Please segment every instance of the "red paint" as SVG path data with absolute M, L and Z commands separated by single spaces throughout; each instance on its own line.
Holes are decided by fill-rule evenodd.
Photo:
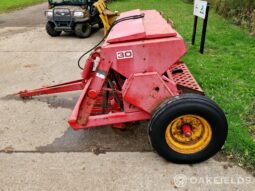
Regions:
M 169 25 L 165 19 L 163 19 L 159 12 L 155 10 L 148 10 L 144 11 L 138 10 L 134 10 L 121 14 L 118 19 L 134 15 L 138 15 L 145 14 L 144 18 L 136 20 L 130 20 L 120 23 L 114 27 L 114 29 L 109 35 L 106 41 L 109 43 L 116 43 L 132 41 L 136 40 L 153 39 L 167 37 L 175 37 L 178 33 Z
M 105 125 L 114 125 L 120 127 L 125 123 L 150 119 L 153 112 L 163 101 L 186 91 L 202 92 L 202 90 L 193 77 L 184 63 L 178 61 L 186 52 L 185 44 L 182 38 L 167 22 L 157 11 L 152 10 L 146 11 L 135 10 L 126 13 L 122 13 L 119 18 L 145 13 L 144 18 L 122 22 L 114 27 L 103 46 L 98 48 L 92 52 L 84 65 L 84 69 L 81 80 L 74 81 L 58 85 L 45 87 L 29 91 L 25 91 L 17 93 L 23 98 L 32 96 L 82 90 L 81 94 L 69 119 L 69 123 L 74 130 L 89 128 Z M 183 128 L 183 133 L 187 136 L 191 135 L 191 127 L 186 124 Z
M 164 100 L 167 98 L 171 97 L 174 95 L 163 80 L 162 79 L 156 72 L 153 72 L 149 73 L 143 73 L 135 74 L 128 79 L 125 83 L 126 83 L 126 88 L 124 92 L 123 90 L 123 94 L 124 100 L 141 109 L 149 113 L 152 113 L 157 106 Z M 138 91 L 141 90 L 143 91 Z
M 192 134 L 191 126 L 189 125 L 183 125 L 182 128 L 183 133 L 186 137 L 190 137 Z
M 88 95 L 90 98 L 95 99 L 98 95 L 96 91 L 94 90 L 89 90 Z

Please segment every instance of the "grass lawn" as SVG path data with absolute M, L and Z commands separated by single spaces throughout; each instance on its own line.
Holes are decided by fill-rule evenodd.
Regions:
M 228 154 L 228 156 L 233 156 L 236 161 L 241 165 L 246 165 L 244 167 L 255 170 L 255 144 L 253 135 L 254 137 L 255 113 L 255 38 L 250 37 L 249 34 L 211 11 L 209 19 L 208 35 L 207 36 L 205 54 L 203 55 L 199 54 L 199 48 L 200 36 L 197 37 L 197 46 L 191 46 L 191 41 L 193 22 L 192 10 L 194 5 L 184 3 L 180 0 L 116 0 L 110 6 L 112 10 L 124 11 L 138 8 L 143 9 L 156 9 L 163 12 L 166 17 L 174 21 L 175 28 L 183 36 L 186 41 L 189 51 L 183 59 L 187 64 L 194 75 L 208 96 L 217 102 L 225 110 L 229 124 L 229 133 L 227 141 L 224 147 L 223 152 Z M 201 21 L 200 26 L 203 25 Z
M 0 13 L 8 11 L 15 9 L 21 8 L 31 5 L 36 4 L 42 2 L 47 2 L 47 0 L 0 0 Z

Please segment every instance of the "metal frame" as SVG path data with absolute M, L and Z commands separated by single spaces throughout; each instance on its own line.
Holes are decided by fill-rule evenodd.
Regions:
M 55 25 L 55 29 L 58 30 L 62 31 L 63 30 L 70 30 L 70 31 L 72 30 L 72 26 L 74 22 L 74 19 L 73 19 L 71 10 L 67 8 L 59 8 L 60 9 L 65 9 L 69 11 L 70 15 L 71 16 L 57 16 L 55 15 L 55 11 L 59 10 L 58 9 L 58 8 L 54 8 L 53 10 L 53 14 L 52 21 Z M 61 26 L 61 23 L 65 23 L 67 25 L 65 26 Z
M 124 123 L 150 119 L 155 109 L 163 102 L 171 97 L 184 93 L 189 92 L 204 94 L 202 90 L 184 63 L 178 59 L 185 54 L 186 48 L 182 38 L 166 23 L 157 11 L 144 11 L 143 14 L 148 14 L 146 22 L 129 22 L 132 26 L 120 25 L 116 27 L 103 46 L 92 52 L 86 62 L 82 75 L 82 79 L 52 86 L 45 87 L 29 91 L 22 91 L 17 94 L 23 98 L 46 94 L 50 94 L 81 90 L 82 92 L 69 119 L 69 123 L 74 130 L 89 128 L 105 125 L 114 125 L 119 128 L 122 128 Z M 164 22 L 168 27 L 161 26 L 160 33 L 149 33 L 149 36 L 140 32 L 145 23 L 151 28 L 155 28 L 154 25 L 156 22 L 151 21 L 151 18 L 156 18 L 162 23 Z M 139 31 L 132 31 L 132 33 L 146 35 L 142 38 L 147 38 L 147 40 L 138 40 L 130 42 L 131 35 L 128 33 L 120 39 L 121 43 L 113 37 L 118 36 L 120 30 L 124 30 L 128 32 L 129 27 Z M 107 42 L 114 39 L 113 44 Z M 160 49 L 155 48 L 157 45 Z M 136 34 L 133 38 L 137 38 Z

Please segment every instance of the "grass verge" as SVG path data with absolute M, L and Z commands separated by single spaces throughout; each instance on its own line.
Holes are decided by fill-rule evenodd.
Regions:
M 43 2 L 47 2 L 47 0 L 1 0 L 0 3 L 0 13 L 1 13 L 13 10 L 15 9 L 24 8 L 24 7 L 36 4 Z
M 249 129 L 254 128 L 255 118 L 249 117 L 249 122 L 247 119 L 248 116 L 254 116 L 255 112 L 254 106 L 255 98 L 255 69 L 254 65 L 255 57 L 255 38 L 253 38 L 245 31 L 236 26 L 232 25 L 229 21 L 222 18 L 212 11 L 210 13 L 208 30 L 205 53 L 204 55 L 198 54 L 199 46 L 200 36 L 197 36 L 197 45 L 193 46 L 190 45 L 192 33 L 193 21 L 192 11 L 193 9 L 192 5 L 184 3 L 180 0 L 125 0 L 114 1 L 110 6 L 112 10 L 125 11 L 133 9 L 156 9 L 164 13 L 165 17 L 169 18 L 174 21 L 175 28 L 184 38 L 190 50 L 183 59 L 187 64 L 194 75 L 208 96 L 218 103 L 226 113 L 229 124 L 229 132 L 228 139 L 222 151 L 229 156 L 233 156 L 235 160 L 240 166 L 244 166 L 255 174 L 255 144 Z M 197 31 L 201 31 L 200 27 Z

